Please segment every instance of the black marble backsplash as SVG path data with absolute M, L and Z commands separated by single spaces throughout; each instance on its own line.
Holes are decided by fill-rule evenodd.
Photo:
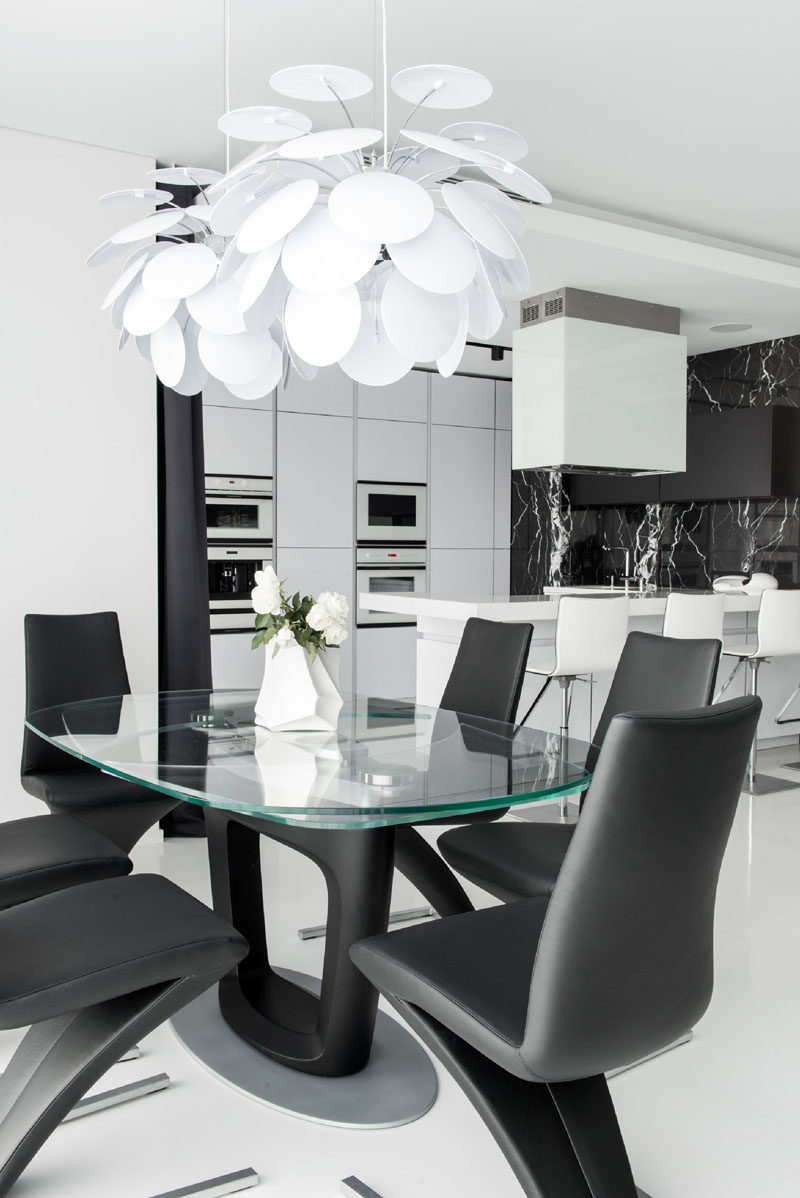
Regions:
M 726 502 L 671 503 L 609 507 L 572 507 L 560 472 L 515 471 L 512 476 L 511 590 L 513 594 L 539 593 L 546 584 L 603 583 L 625 572 L 625 550 L 630 550 L 631 575 L 647 584 L 707 588 L 718 574 L 761 570 L 775 575 L 783 586 L 800 586 L 800 498 L 773 500 L 734 500 Z M 800 335 L 793 337 L 699 355 L 689 359 L 687 398 L 690 410 L 709 410 L 777 404 L 800 407 Z

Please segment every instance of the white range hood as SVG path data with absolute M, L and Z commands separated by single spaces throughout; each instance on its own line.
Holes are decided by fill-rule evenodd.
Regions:
M 512 468 L 627 474 L 665 473 L 686 470 L 686 338 L 678 333 L 680 310 L 566 287 L 522 302 L 522 326 L 513 336 L 513 376 Z

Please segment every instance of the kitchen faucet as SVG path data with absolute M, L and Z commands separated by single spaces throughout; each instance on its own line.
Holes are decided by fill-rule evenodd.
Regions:
M 637 578 L 632 572 L 632 549 L 625 546 L 611 546 L 604 542 L 602 548 L 604 552 L 622 552 L 624 555 L 624 573 L 622 579 L 625 585 L 625 590 L 628 591 L 630 583 L 636 582 Z M 643 588 L 643 579 L 638 579 L 640 591 Z M 612 576 L 611 588 L 614 586 L 613 575 Z

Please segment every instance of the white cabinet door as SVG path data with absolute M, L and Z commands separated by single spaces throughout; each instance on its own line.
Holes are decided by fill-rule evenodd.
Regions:
M 273 415 L 271 410 L 203 405 L 205 473 L 210 474 L 225 474 L 251 476 L 273 476 Z
M 416 625 L 399 628 L 362 627 L 357 630 L 356 654 L 357 668 L 357 690 L 360 694 L 391 698 L 412 698 L 416 693 Z
M 426 424 L 386 420 L 358 419 L 357 479 L 375 482 L 423 483 L 427 482 L 427 437 L 428 429 Z
M 354 553 L 353 549 L 308 549 L 279 547 L 277 552 L 276 571 L 285 583 L 284 590 L 287 595 L 293 595 L 296 591 L 316 597 L 323 591 L 333 591 L 345 595 L 350 603 L 349 636 L 341 646 L 340 685 L 343 690 L 352 690 L 354 677 L 353 662 L 355 599 L 355 570 Z
M 511 501 L 511 432 L 499 428 L 495 434 L 494 516 L 494 548 L 504 549 L 510 546 Z
M 494 505 L 495 435 L 492 429 L 432 425 L 431 430 L 431 474 L 429 491 L 430 507 L 430 543 L 433 548 L 494 548 Z
M 496 597 L 507 597 L 511 594 L 510 577 L 510 549 L 496 549 L 493 556 L 494 564 L 493 592 Z
M 495 427 L 495 381 L 491 379 L 454 375 L 447 379 L 435 373 L 431 377 L 431 420 L 433 424 L 463 425 L 490 428 Z
M 279 547 L 337 547 L 351 549 L 354 543 L 354 503 L 353 422 L 350 418 L 279 412 L 277 439 L 277 471 L 275 491 L 275 508 L 277 516 L 277 543 Z
M 497 380 L 495 384 L 495 393 L 496 405 L 495 428 L 511 430 L 512 426 L 512 385 L 510 381 Z
M 212 686 L 217 689 L 237 689 L 260 688 L 264 673 L 264 647 L 255 650 L 251 648 L 253 629 L 242 632 L 215 632 L 211 634 Z
M 494 594 L 494 551 L 490 549 L 477 550 L 433 549 L 430 553 L 429 580 L 429 593 L 431 597 L 455 599 L 490 597 Z
M 209 376 L 202 393 L 202 401 L 204 405 L 224 407 L 273 410 L 275 402 L 275 391 L 252 401 L 244 401 L 240 398 L 232 395 L 227 389 L 224 384 L 211 376 Z
M 428 385 L 429 373 L 420 371 L 412 371 L 398 382 L 381 387 L 371 387 L 359 384 L 357 388 L 358 417 L 399 421 L 427 422 L 428 400 Z
M 336 365 L 321 369 L 315 379 L 309 382 L 303 379 L 292 369 L 289 374 L 286 389 L 278 387 L 277 400 L 279 410 L 330 415 L 352 416 L 353 412 L 355 384 Z

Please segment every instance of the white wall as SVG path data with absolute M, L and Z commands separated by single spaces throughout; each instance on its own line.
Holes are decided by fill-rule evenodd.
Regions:
M 20 789 L 19 764 L 24 706 L 23 615 L 27 611 L 63 613 L 115 609 L 119 612 L 132 689 L 154 689 L 157 684 L 156 437 L 154 376 L 131 344 L 118 353 L 116 331 L 98 307 L 124 259 L 90 270 L 84 264 L 87 254 L 116 229 L 138 216 L 135 211 L 102 207 L 96 197 L 109 191 L 142 184 L 153 162 L 148 158 L 0 128 L 0 159 L 4 179 L 0 207 L 3 246 L 0 279 L 0 356 L 2 383 L 0 543 L 2 547 L 0 646 L 0 820 L 46 811 Z

